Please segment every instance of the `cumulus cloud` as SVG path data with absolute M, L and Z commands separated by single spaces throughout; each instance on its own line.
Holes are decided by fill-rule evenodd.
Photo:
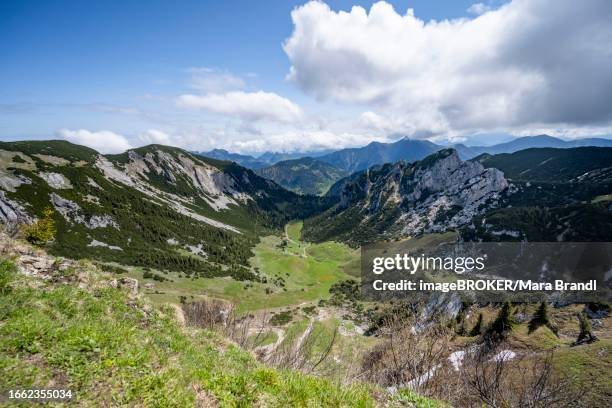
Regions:
M 149 129 L 139 135 L 140 141 L 146 144 L 155 144 L 172 145 L 172 139 L 170 135 L 160 130 L 154 129 Z
M 364 135 L 364 134 L 345 132 L 338 133 L 327 130 L 288 130 L 283 132 L 267 134 L 264 137 L 236 140 L 229 143 L 224 147 L 233 151 L 252 153 L 260 153 L 268 151 L 289 152 L 307 152 L 326 150 L 334 150 L 350 146 L 362 146 L 376 140 L 381 141 L 388 141 L 388 139 L 382 136 L 374 137 Z
M 101 153 L 120 153 L 128 150 L 131 146 L 127 139 L 123 136 L 113 132 L 105 130 L 99 131 L 91 131 L 83 129 L 74 130 L 66 129 L 61 129 L 56 133 L 61 137 L 73 143 L 87 146 Z
M 241 77 L 228 72 L 205 67 L 201 67 L 199 68 L 191 68 L 188 70 L 192 75 L 190 85 L 193 88 L 201 91 L 210 92 L 221 92 L 242 89 L 246 86 L 245 82 Z
M 225 93 L 211 93 L 203 95 L 197 95 L 187 94 L 179 96 L 177 102 L 179 106 L 189 108 L 201 110 L 217 114 L 230 116 L 245 120 L 257 121 L 264 120 L 289 123 L 298 121 L 302 116 L 302 110 L 298 105 L 289 100 L 274 93 L 260 91 L 254 92 L 233 91 Z
M 424 22 L 410 10 L 404 14 L 397 13 L 389 3 L 378 2 L 368 11 L 356 5 L 349 11 L 333 11 L 325 3 L 312 1 L 292 11 L 294 30 L 283 46 L 291 62 L 288 79 L 319 99 L 366 105 L 368 113 L 362 115 L 362 122 L 382 130 L 432 134 L 523 128 L 531 124 L 544 128 L 604 125 L 612 122 L 612 26 L 612 2 L 605 0 L 578 2 L 571 0 L 516 0 L 471 19 L 464 19 Z M 472 11 L 486 11 L 484 7 L 474 5 Z

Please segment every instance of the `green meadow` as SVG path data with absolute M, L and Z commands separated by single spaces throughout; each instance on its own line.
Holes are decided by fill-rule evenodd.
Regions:
M 223 299 L 236 304 L 238 312 L 243 313 L 265 309 L 271 309 L 307 303 L 315 303 L 322 299 L 328 299 L 331 285 L 341 280 L 353 278 L 359 275 L 359 251 L 340 243 L 328 242 L 313 244 L 304 242 L 301 238 L 302 221 L 289 223 L 286 227 L 284 236 L 275 235 L 263 237 L 254 249 L 254 256 L 250 259 L 252 267 L 266 277 L 267 283 L 240 281 L 227 277 L 194 279 L 179 273 L 171 272 L 163 275 L 171 280 L 162 282 L 142 278 L 142 270 L 134 267 L 128 274 L 140 280 L 143 285 L 149 282 L 153 283 L 153 288 L 145 289 L 145 293 L 155 302 L 178 302 L 181 296 L 185 296 L 187 301 L 202 299 L 209 297 Z

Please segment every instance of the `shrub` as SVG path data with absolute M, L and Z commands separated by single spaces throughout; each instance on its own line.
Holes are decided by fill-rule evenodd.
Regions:
M 579 321 L 580 331 L 577 339 L 574 345 L 585 343 L 585 342 L 589 343 L 597 340 L 597 337 L 592 333 L 592 329 L 591 324 L 586 313 L 580 313 L 578 317 Z
M 43 246 L 55 238 L 56 231 L 55 222 L 53 218 L 54 210 L 50 207 L 46 207 L 43 211 L 43 216 L 32 224 L 23 226 L 23 234 L 25 239 L 30 243 L 37 246 Z
M 271 317 L 269 321 L 270 324 L 276 326 L 282 326 L 288 323 L 292 320 L 292 312 L 290 311 L 283 311 Z

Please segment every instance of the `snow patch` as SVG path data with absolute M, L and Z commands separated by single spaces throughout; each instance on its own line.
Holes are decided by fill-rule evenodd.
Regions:
M 459 371 L 460 368 L 465 357 L 466 353 L 463 349 L 458 351 L 454 352 L 448 357 L 449 362 L 452 364 L 455 371 Z
M 502 350 L 491 359 L 491 361 L 500 362 L 508 361 L 513 359 L 516 357 L 516 353 L 511 350 Z
M 196 246 L 192 245 L 187 245 L 186 247 L 192 254 L 204 257 L 208 255 L 207 254 L 203 249 L 203 245 L 201 243 Z

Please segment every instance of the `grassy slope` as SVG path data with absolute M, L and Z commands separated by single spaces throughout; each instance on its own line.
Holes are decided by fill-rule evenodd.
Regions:
M 351 277 L 348 273 L 358 275 L 359 270 L 350 270 L 359 267 L 358 252 L 342 244 L 331 242 L 319 244 L 307 244 L 300 240 L 302 222 L 289 223 L 286 229 L 290 239 L 286 250 L 279 249 L 281 238 L 277 236 L 264 236 L 254 250 L 255 256 L 251 260 L 251 264 L 261 270 L 268 278 L 268 284 L 255 282 L 247 284 L 230 278 L 207 278 L 194 280 L 188 277 L 180 277 L 175 272 L 164 275 L 171 278 L 172 282 L 157 282 L 147 279 L 142 282 L 153 282 L 156 289 L 147 291 L 148 295 L 156 302 L 177 302 L 180 296 L 197 299 L 206 296 L 218 297 L 234 302 L 240 312 L 282 307 L 308 302 L 315 302 L 329 297 L 329 289 L 333 283 Z M 286 291 L 271 282 L 277 277 L 283 277 Z M 140 269 L 135 268 L 129 275 L 138 279 L 143 278 Z M 266 294 L 266 288 L 272 289 L 272 293 Z
M 585 389 L 591 392 L 591 401 L 594 406 L 605 406 L 612 401 L 612 339 L 604 339 L 594 343 L 569 349 L 567 348 L 559 350 L 556 355 L 555 364 L 558 370 L 567 374 L 574 378 L 574 382 L 579 389 Z
M 124 405 L 155 406 L 210 406 L 218 403 L 222 406 L 371 406 L 375 403 L 363 386 L 338 387 L 328 381 L 288 371 L 278 371 L 261 365 L 249 354 L 207 332 L 182 329 L 176 321 L 172 308 L 148 309 L 142 299 L 131 299 L 123 291 L 112 288 L 101 282 L 93 290 L 81 289 L 75 284 L 44 284 L 14 273 L 12 264 L 3 260 L 0 266 L 0 277 L 9 277 L 10 289 L 0 288 L 0 367 L 3 372 L 10 372 L 11 376 L 0 376 L 0 389 L 53 387 L 73 389 L 80 406 Z

